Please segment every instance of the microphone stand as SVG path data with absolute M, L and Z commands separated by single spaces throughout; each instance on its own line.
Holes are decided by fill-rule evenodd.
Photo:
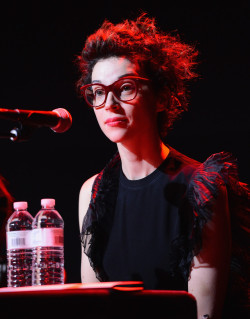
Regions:
M 24 125 L 20 122 L 18 122 L 18 126 L 16 126 L 12 129 L 11 129 L 9 133 L 4 133 L 0 132 L 0 139 L 9 139 L 14 142 L 19 142 L 28 141 L 31 137 L 34 131 L 35 131 L 35 127 L 33 126 L 28 125 Z

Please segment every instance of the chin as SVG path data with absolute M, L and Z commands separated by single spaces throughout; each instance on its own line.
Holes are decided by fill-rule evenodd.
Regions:
M 114 135 L 110 136 L 110 134 L 108 135 L 106 135 L 109 140 L 114 143 L 120 143 L 125 140 L 122 136 L 112 136 Z
M 135 129 L 133 127 L 126 125 L 126 127 L 121 126 L 111 127 L 103 126 L 101 127 L 102 131 L 107 138 L 114 143 L 121 143 L 126 141 L 129 139 L 133 139 L 135 133 Z
M 126 139 L 126 133 L 124 131 L 122 132 L 119 130 L 115 130 L 117 131 L 109 132 L 104 132 L 104 133 L 109 140 L 114 143 L 120 143 Z

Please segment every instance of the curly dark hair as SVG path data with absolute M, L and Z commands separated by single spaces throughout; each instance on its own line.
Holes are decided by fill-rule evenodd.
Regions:
M 174 122 L 182 113 L 188 109 L 188 97 L 187 80 L 191 80 L 198 75 L 192 70 L 196 64 L 195 59 L 198 53 L 194 46 L 188 45 L 182 42 L 179 37 L 162 32 L 156 27 L 154 18 L 149 18 L 146 13 L 142 13 L 135 21 L 131 20 L 126 20 L 116 25 L 106 20 L 96 32 L 88 37 L 80 56 L 77 57 L 77 61 L 81 74 L 80 78 L 76 85 L 78 90 L 83 85 L 91 82 L 91 76 L 94 65 L 101 59 L 117 56 L 118 57 L 124 56 L 132 62 L 137 62 L 143 72 L 151 81 L 153 88 L 159 99 L 164 106 L 164 111 L 160 112 L 158 118 L 158 125 L 160 136 L 164 137 L 172 126 Z

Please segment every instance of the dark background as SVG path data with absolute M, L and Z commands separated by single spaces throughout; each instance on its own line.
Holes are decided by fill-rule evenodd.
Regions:
M 81 50 L 87 35 L 93 32 L 107 19 L 115 23 L 126 18 L 135 18 L 142 9 L 157 19 L 159 27 L 167 31 L 176 30 L 184 41 L 195 44 L 200 53 L 198 70 L 201 78 L 190 86 L 191 92 L 190 111 L 176 124 L 167 141 L 171 146 L 193 158 L 203 162 L 212 153 L 224 150 L 232 152 L 238 160 L 240 180 L 249 183 L 249 85 L 250 64 L 249 59 L 250 6 L 248 1 L 226 2 L 201 1 L 198 5 L 189 1 L 163 1 L 155 0 L 150 3 L 143 1 L 52 1 L 48 3 L 44 1 L 9 1 L 0 7 L 0 57 L 1 101 L 0 108 L 45 110 L 49 111 L 59 107 L 65 107 L 73 116 L 73 126 L 67 133 L 57 134 L 48 128 L 39 128 L 28 141 L 19 143 L 0 138 L 0 172 L 8 181 L 10 189 L 16 201 L 28 201 L 30 213 L 34 216 L 40 208 L 40 199 L 46 197 L 56 198 L 56 207 L 65 221 L 65 264 L 68 277 L 66 282 L 80 282 L 80 248 L 78 218 L 78 194 L 84 180 L 101 170 L 116 149 L 102 134 L 96 122 L 93 114 L 76 94 L 75 85 L 78 75 L 74 60 Z M 0 119 L 0 131 L 7 133 L 15 124 Z

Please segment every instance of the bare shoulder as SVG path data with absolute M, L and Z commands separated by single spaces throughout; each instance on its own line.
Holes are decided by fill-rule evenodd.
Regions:
M 81 230 L 82 221 L 87 211 L 90 201 L 91 197 L 91 193 L 94 181 L 97 175 L 98 174 L 96 174 L 84 182 L 80 190 L 79 199 L 79 225 Z
M 83 195 L 85 195 L 85 193 L 91 193 L 92 188 L 94 181 L 98 174 L 95 175 L 91 177 L 83 183 L 83 184 L 80 191 L 80 196 Z

